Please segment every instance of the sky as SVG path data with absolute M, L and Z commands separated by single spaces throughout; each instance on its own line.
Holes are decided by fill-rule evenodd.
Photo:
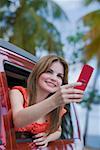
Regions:
M 83 1 L 85 0 L 52 0 L 54 1 L 62 8 L 67 15 L 70 20 L 69 24 L 67 21 L 62 23 L 62 25 L 58 25 L 59 31 L 61 30 L 62 41 L 64 41 L 65 47 L 64 46 L 65 57 L 67 60 L 70 59 L 70 49 L 71 51 L 70 47 L 66 46 L 65 42 L 66 44 L 66 38 L 69 34 L 74 33 L 75 33 L 77 23 L 82 16 L 86 15 L 86 14 L 95 10 L 100 9 L 100 5 L 95 1 L 88 6 L 84 6 Z M 72 73 L 73 68 L 71 66 L 70 68 L 69 77 L 69 81 L 71 82 L 75 82 L 78 77 L 78 76 L 80 72 L 80 69 L 83 67 L 79 64 L 75 67 L 79 69 L 74 70 L 74 76 L 71 75 Z M 93 67 L 95 68 L 94 72 L 90 81 L 89 84 L 90 85 L 92 86 L 94 77 L 96 72 L 96 60 L 95 58 L 93 59 L 89 62 L 87 63 L 89 64 Z M 100 84 L 99 83 L 100 79 L 100 75 L 99 77 L 97 87 L 97 89 L 100 88 Z M 66 48 L 69 48 L 69 51 L 66 52 Z
M 65 12 L 69 17 L 71 21 L 71 22 L 75 23 L 78 19 L 87 13 L 97 9 L 98 7 L 100 10 L 100 7 L 97 2 L 95 2 L 87 7 L 84 6 L 83 1 L 85 0 L 54 0 Z
M 80 18 L 86 14 L 95 10 L 100 9 L 100 4 L 99 6 L 97 2 L 95 2 L 92 4 L 86 7 L 85 5 L 84 7 L 83 1 L 85 0 L 54 0 L 64 11 L 67 15 L 70 20 L 69 24 L 66 20 L 66 24 L 64 21 L 62 24 L 63 25 L 58 25 L 59 30 L 61 30 L 62 40 L 63 41 L 67 42 L 65 40 L 65 39 L 67 35 L 68 34 L 73 33 L 75 32 L 77 23 Z M 73 81 L 72 78 L 69 74 L 69 80 L 73 82 L 74 81 L 76 80 L 76 76 L 77 78 L 80 71 L 81 70 L 77 69 L 76 74 L 73 78 Z M 92 60 L 88 63 L 94 67 L 96 66 L 96 63 L 95 59 Z M 66 60 L 69 56 L 67 55 L 70 55 L 68 51 L 67 50 L 66 56 Z M 82 66 L 81 67 L 79 63 L 77 67 L 77 68 L 81 68 Z M 66 51 L 66 46 L 65 49 L 64 51 Z M 99 86 L 100 88 L 100 85 Z
M 61 28 L 62 37 L 66 37 L 66 33 L 71 33 L 75 31 L 76 25 L 79 19 L 86 14 L 90 12 L 95 10 L 100 9 L 100 7 L 96 2 L 87 7 L 83 6 L 82 2 L 84 1 L 82 0 L 54 0 L 64 11 L 68 16 L 69 20 L 70 18 L 70 23 L 68 24 L 67 22 L 62 24 L 62 27 L 59 27 L 59 31 Z M 99 106 L 95 108 L 94 106 L 93 111 L 91 111 L 90 124 L 92 126 L 89 126 L 89 131 L 88 131 L 90 135 L 96 135 L 100 136 L 100 128 L 98 125 L 97 128 L 93 128 L 98 124 L 100 124 L 99 120 L 97 123 L 97 121 L 100 116 L 100 106 Z M 74 70 L 73 74 L 71 69 L 70 68 L 69 77 L 69 82 L 72 83 L 70 82 L 75 82 L 77 79 L 80 73 L 81 67 L 79 63 L 76 67 L 76 70 Z M 82 132 L 84 132 L 85 115 L 85 110 L 84 110 L 79 107 L 78 112 L 79 110 L 80 117 L 79 115 L 80 119 L 81 124 L 82 122 L 81 129 L 82 127 Z M 93 74 L 90 83 L 89 81 L 89 86 L 92 86 L 94 77 L 96 72 L 96 59 L 92 59 L 88 64 L 89 64 L 95 68 L 95 70 Z M 99 77 L 97 87 L 99 90 L 100 88 L 100 75 Z M 66 54 L 66 59 L 67 57 L 68 51 Z M 98 110 L 98 114 L 97 116 L 97 112 Z M 94 121 L 93 123 L 93 119 L 94 117 Z M 84 118 L 83 116 L 84 113 Z

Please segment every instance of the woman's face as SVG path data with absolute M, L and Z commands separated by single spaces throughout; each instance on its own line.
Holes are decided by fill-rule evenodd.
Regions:
M 62 84 L 64 76 L 64 70 L 63 66 L 60 62 L 56 61 L 54 62 L 53 62 L 49 68 L 48 67 L 47 71 L 41 74 L 38 80 L 38 88 L 42 90 L 43 91 L 47 92 L 49 95 L 49 93 L 53 93 L 58 90 L 58 89 Z

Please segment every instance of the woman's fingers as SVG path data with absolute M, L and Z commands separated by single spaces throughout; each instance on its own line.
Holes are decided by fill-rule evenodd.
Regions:
M 44 141 L 46 137 L 43 137 L 33 140 L 35 143 L 38 142 Z
M 64 93 L 66 93 L 71 94 L 69 93 L 78 94 L 83 94 L 83 91 L 81 90 L 76 89 L 72 88 L 67 89 L 63 88 L 61 90 L 62 95 Z
M 39 146 L 43 146 L 45 143 L 45 141 L 40 141 L 42 142 L 36 142 L 35 144 Z
M 32 141 L 37 145 L 40 146 L 45 146 L 46 142 L 47 144 L 46 140 L 47 134 L 43 132 L 44 133 L 40 133 L 36 135 L 35 136 L 36 139 Z
M 79 86 L 83 84 L 80 82 L 74 82 L 76 83 L 66 84 L 62 86 L 66 88 L 66 89 L 70 88 L 74 88 L 75 86 Z
M 75 84 L 75 86 L 81 84 L 80 83 L 76 83 L 68 85 L 67 84 L 67 89 L 65 85 L 61 87 L 60 86 L 59 97 L 61 96 L 62 102 L 62 103 L 67 104 L 65 103 L 76 102 L 80 102 L 82 100 L 83 96 L 83 91 L 78 89 L 75 89 L 74 86 Z
M 38 134 L 37 134 L 33 137 L 38 138 L 45 136 L 47 136 L 47 134 L 43 132 L 42 132 Z
M 81 101 L 83 97 L 83 93 L 84 91 L 77 89 L 75 89 L 75 86 L 78 86 L 83 84 L 81 82 L 78 82 L 70 84 L 62 85 L 56 93 L 55 96 L 56 94 L 57 100 L 58 101 L 56 101 L 59 105 L 64 104 L 64 105 L 71 102 L 80 102 Z
M 80 99 L 84 96 L 81 94 L 66 94 L 65 97 L 69 99 Z
M 63 102 L 64 104 L 67 104 L 72 102 L 81 102 L 82 101 L 82 98 L 71 98 L 72 97 L 63 100 Z M 73 96 L 72 96 L 73 97 Z
M 47 147 L 48 144 L 46 143 L 43 145 L 37 147 L 42 148 L 43 148 Z
M 71 102 L 78 102 L 78 103 L 82 101 L 82 99 L 78 98 L 80 99 L 76 98 L 78 99 L 70 99 Z
M 35 134 L 35 138 L 37 139 L 33 140 L 33 143 L 36 143 L 34 144 L 38 146 L 38 148 L 42 148 L 46 147 L 48 143 L 46 139 L 47 135 L 46 133 L 40 133 L 36 135 Z

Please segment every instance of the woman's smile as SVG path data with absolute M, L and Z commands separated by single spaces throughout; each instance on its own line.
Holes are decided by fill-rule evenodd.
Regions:
M 61 63 L 57 61 L 58 62 L 53 62 L 49 68 L 48 67 L 47 71 L 41 74 L 38 80 L 38 85 L 39 91 L 42 91 L 43 93 L 43 91 L 47 93 L 53 93 L 57 91 L 58 89 L 62 84 L 63 77 L 64 73 L 64 69 L 62 64 Z
M 56 87 L 56 83 L 55 85 L 54 83 L 49 81 L 45 81 L 47 84 L 48 85 L 51 87 Z

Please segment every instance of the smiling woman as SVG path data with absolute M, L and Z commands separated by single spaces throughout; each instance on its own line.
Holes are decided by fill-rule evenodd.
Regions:
M 30 75 L 28 79 L 27 89 L 21 86 L 17 86 L 13 87 L 10 91 L 10 98 L 13 116 L 13 119 L 15 127 L 16 135 L 20 136 L 22 132 L 24 137 L 31 136 L 33 140 L 32 145 L 31 143 L 32 148 L 36 147 L 41 148 L 46 147 L 50 141 L 53 141 L 61 137 L 61 119 L 65 112 L 64 105 L 69 103 L 72 102 L 80 102 L 82 99 L 83 93 L 81 90 L 75 89 L 73 87 L 81 84 L 82 83 L 78 83 L 68 84 L 68 67 L 67 63 L 63 58 L 55 56 L 56 55 L 47 55 L 49 56 L 45 56 L 38 61 Z M 55 116 L 55 120 L 54 122 L 54 118 Z
M 65 150 L 70 148 L 74 150 L 74 148 L 78 143 L 79 150 L 83 150 L 79 146 L 79 142 L 82 144 L 81 134 L 78 119 L 77 112 L 75 108 L 75 102 L 79 102 L 82 98 L 82 92 L 73 88 L 75 85 L 79 85 L 80 83 L 67 84 L 68 66 L 66 62 L 62 58 L 52 55 L 46 56 L 42 58 L 38 61 L 36 57 L 30 54 L 10 43 L 0 40 L 0 105 L 1 103 L 0 110 L 0 120 L 1 118 L 0 127 L 0 148 L 10 150 L 18 150 L 21 148 L 24 150 L 32 150 L 32 147 L 40 147 L 39 144 L 47 149 L 52 149 Z M 39 98 L 38 88 L 39 84 L 38 82 L 41 75 L 45 73 L 50 75 L 49 79 L 44 80 L 45 85 L 49 87 L 48 88 L 50 93 L 46 98 L 42 98 L 47 90 L 47 89 L 42 91 L 46 91 Z M 59 88 L 58 87 L 54 93 L 54 88 L 58 86 L 58 81 L 61 81 L 62 77 L 62 83 Z M 58 139 L 61 133 L 62 130 L 62 139 Z M 65 115 L 65 110 L 64 108 L 68 109 Z M 37 96 L 39 101 L 37 103 Z M 51 87 L 51 84 L 55 84 Z M 64 68 L 60 70 L 59 68 Z M 51 88 L 53 91 L 51 92 Z M 41 95 L 42 90 L 40 92 Z M 54 65 L 59 64 L 56 66 Z
M 64 70 L 63 65 L 58 61 L 54 61 L 56 62 L 53 62 L 49 68 L 48 67 L 47 71 L 41 74 L 38 81 L 38 88 L 39 94 L 42 89 L 42 92 L 41 92 L 43 96 L 43 90 L 46 95 L 47 98 L 48 94 L 56 92 L 60 86 L 61 86 L 63 82 Z M 47 90 L 47 95 L 46 93 Z M 37 95 L 39 95 L 38 93 Z

